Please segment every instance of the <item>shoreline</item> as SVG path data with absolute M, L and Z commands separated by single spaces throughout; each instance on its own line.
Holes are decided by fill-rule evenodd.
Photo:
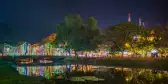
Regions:
M 59 63 L 60 61 L 59 65 L 60 64 L 83 64 L 96 65 L 111 66 L 115 66 L 128 67 L 139 68 L 137 67 L 144 68 L 149 68 L 160 69 L 164 69 L 168 70 L 168 58 L 120 58 L 116 57 L 118 58 L 103 58 L 99 59 L 101 58 L 94 59 L 96 58 L 89 59 L 91 58 L 82 58 L 84 59 L 80 58 L 76 59 L 77 58 L 73 59 L 66 59 L 60 60 L 58 61 Z M 11 57 L 1 57 L 0 62 L 1 60 L 4 61 L 13 63 L 15 62 L 13 58 Z M 54 63 L 57 63 L 57 62 L 56 60 Z M 61 61 L 60 63 L 61 60 L 62 62 Z
M 99 59 L 87 60 L 87 59 L 85 60 L 71 61 L 68 63 L 75 64 L 87 64 L 96 65 L 111 66 L 118 66 L 123 67 L 138 68 L 146 68 L 161 69 L 168 70 L 168 65 L 167 67 L 168 63 L 168 59 L 136 59 L 138 58 L 131 59 L 127 59 L 123 58 L 125 59 Z

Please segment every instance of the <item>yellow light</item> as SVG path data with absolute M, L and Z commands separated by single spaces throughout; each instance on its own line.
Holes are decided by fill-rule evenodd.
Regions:
M 127 43 L 125 43 L 126 48 L 127 47 L 129 47 L 131 46 Z
M 136 37 L 140 39 L 142 37 L 139 35 Z
M 129 78 L 126 78 L 127 83 L 129 80 Z
M 154 39 L 154 37 L 148 37 L 148 39 L 147 37 L 148 41 L 153 41 Z

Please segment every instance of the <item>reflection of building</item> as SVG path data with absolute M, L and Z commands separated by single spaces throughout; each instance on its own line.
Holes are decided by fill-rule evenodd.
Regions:
M 168 75 L 167 76 L 168 72 L 166 71 L 159 70 L 145 69 L 135 68 L 137 69 L 129 68 L 122 68 L 118 67 L 120 68 L 113 68 L 118 72 L 122 72 L 123 75 L 122 75 L 125 79 L 126 82 L 130 82 L 136 80 L 136 82 L 139 80 L 143 81 L 144 79 L 149 81 L 153 82 L 157 79 L 162 79 L 160 78 L 166 77 L 167 79 Z M 147 83 L 142 83 L 145 84 Z M 134 82 L 133 84 L 135 84 Z M 139 79 L 140 78 L 142 79 Z
M 60 65 L 56 66 L 18 66 L 17 68 L 17 72 L 18 70 L 19 74 L 30 76 L 41 76 L 49 79 L 50 78 L 57 78 L 59 76 L 65 76 L 65 72 L 71 72 L 75 71 L 86 72 L 92 72 L 96 70 L 101 68 L 100 66 L 86 65 Z
M 77 71 L 88 72 L 92 72 L 93 70 L 93 65 L 75 65 L 77 66 L 73 65 L 71 66 L 72 70 L 73 71 Z
M 67 77 L 65 73 L 65 72 L 69 72 L 70 73 L 74 71 L 85 72 L 83 73 L 88 72 L 92 72 L 96 74 L 94 75 L 102 76 L 104 79 L 106 74 L 107 76 L 107 73 L 109 77 L 110 74 L 113 75 L 115 78 L 115 73 L 116 75 L 119 71 L 119 73 L 123 75 L 121 76 L 124 77 L 126 82 L 128 82 L 137 78 L 140 76 L 147 77 L 155 77 L 160 78 L 164 76 L 164 77 L 168 77 L 168 72 L 166 71 L 156 70 L 146 69 L 134 68 L 136 69 L 130 68 L 115 67 L 105 66 L 101 66 L 85 65 L 59 65 L 55 66 L 18 66 L 17 69 L 20 74 L 30 76 L 40 76 L 44 77 L 48 79 L 52 78 L 61 79 Z M 72 73 L 71 76 L 73 76 Z M 109 73 L 107 72 L 111 72 Z
M 42 76 L 46 78 L 50 78 L 55 76 L 58 75 L 59 76 L 60 75 L 64 75 L 64 73 L 66 70 L 65 66 L 29 66 L 23 67 L 25 66 L 19 66 L 21 67 L 17 67 L 18 72 L 23 75 L 32 76 Z

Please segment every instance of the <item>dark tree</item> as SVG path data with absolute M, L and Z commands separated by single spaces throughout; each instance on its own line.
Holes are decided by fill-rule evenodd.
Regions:
M 104 42 L 109 41 L 113 42 L 112 44 L 113 46 L 117 46 L 119 50 L 122 50 L 126 47 L 124 47 L 126 43 L 129 43 L 131 46 L 133 43 L 133 39 L 132 41 L 133 36 L 137 35 L 140 29 L 141 28 L 137 25 L 133 23 L 125 22 L 123 22 L 114 26 L 109 26 L 109 27 L 104 29 L 103 32 L 104 37 L 105 35 L 105 39 L 106 41 Z
M 74 49 L 75 51 L 84 50 L 94 50 L 100 42 L 98 39 L 99 34 L 100 36 L 100 31 L 98 27 L 95 25 L 97 25 L 97 21 L 92 17 L 90 17 L 85 21 L 87 22 L 83 23 L 81 17 L 78 15 L 70 15 L 65 17 L 65 22 L 63 23 L 57 24 L 56 29 L 57 38 L 55 42 L 58 43 L 64 43 L 65 47 L 68 49 Z

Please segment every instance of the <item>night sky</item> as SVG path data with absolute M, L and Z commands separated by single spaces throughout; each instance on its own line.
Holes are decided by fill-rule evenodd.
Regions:
M 127 21 L 127 15 L 130 11 L 131 14 L 132 22 L 138 23 L 138 19 L 140 16 L 145 23 L 146 27 L 151 27 L 155 25 L 161 23 L 162 25 L 166 19 L 167 21 L 167 16 L 166 18 L 167 12 L 166 4 L 167 3 L 162 0 L 0 0 L 0 24 L 2 25 L 0 28 L 0 41 L 10 41 L 14 42 L 21 41 L 27 41 L 33 43 L 40 42 L 41 39 L 49 34 L 50 34 L 56 31 L 56 24 L 63 21 L 65 16 L 69 14 L 80 14 L 83 19 L 85 19 L 89 16 L 94 16 L 98 21 L 98 25 L 101 29 L 105 28 L 110 25 L 114 25 L 119 23 L 122 22 Z

